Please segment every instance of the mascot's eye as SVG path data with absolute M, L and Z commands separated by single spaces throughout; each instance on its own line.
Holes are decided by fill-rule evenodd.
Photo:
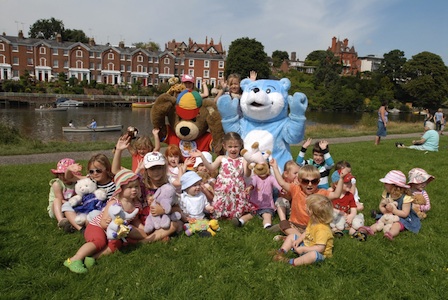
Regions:
M 270 89 L 266 89 L 266 94 L 268 94 L 272 91 Z
M 196 118 L 194 118 L 190 120 L 193 122 L 196 122 Z

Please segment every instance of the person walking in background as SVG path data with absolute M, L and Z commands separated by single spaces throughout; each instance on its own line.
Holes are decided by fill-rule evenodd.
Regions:
M 443 117 L 443 112 L 442 108 L 439 108 L 437 112 L 434 115 L 433 119 L 436 126 L 436 129 L 434 130 L 438 131 L 439 135 L 441 133 L 441 129 Z
M 424 125 L 426 125 L 426 122 L 431 121 L 432 121 L 433 117 L 433 116 L 430 111 L 429 109 L 425 109 L 426 114 L 424 120 Z
M 388 109 L 387 111 L 388 105 L 387 101 L 383 101 L 378 111 L 378 120 L 377 124 L 378 128 L 377 133 L 375 140 L 375 145 L 379 145 L 381 138 L 382 137 L 386 137 L 387 135 L 388 112 Z

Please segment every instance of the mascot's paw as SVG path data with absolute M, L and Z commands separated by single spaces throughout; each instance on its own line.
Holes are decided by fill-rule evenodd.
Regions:
M 238 115 L 238 110 L 239 100 L 237 99 L 232 99 L 230 95 L 224 95 L 220 97 L 219 98 L 217 104 L 218 109 L 221 115 L 222 119 L 226 119 L 234 117 Z
M 308 105 L 308 100 L 305 94 L 298 92 L 296 92 L 292 97 L 288 97 L 289 106 L 290 110 L 290 114 L 296 116 L 304 116 Z

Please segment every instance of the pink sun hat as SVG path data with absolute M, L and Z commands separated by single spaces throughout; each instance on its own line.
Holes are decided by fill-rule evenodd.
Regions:
M 428 183 L 435 179 L 435 177 L 427 173 L 424 169 L 418 168 L 414 168 L 410 170 L 408 174 L 408 184 L 419 184 L 427 182 Z
M 410 186 L 406 184 L 406 177 L 401 171 L 397 170 L 391 170 L 393 171 L 389 171 L 384 178 L 380 179 L 379 181 L 384 183 L 391 184 L 401 187 L 405 188 L 409 188 Z
M 51 172 L 54 174 L 64 174 L 66 171 L 68 166 L 69 166 L 75 163 L 75 160 L 68 158 L 62 158 L 57 164 L 57 165 L 56 169 L 51 169 Z

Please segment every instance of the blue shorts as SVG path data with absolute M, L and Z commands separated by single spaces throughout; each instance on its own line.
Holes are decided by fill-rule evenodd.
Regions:
M 271 214 L 272 218 L 274 216 L 275 212 L 274 210 L 269 208 L 264 208 L 266 209 L 260 209 L 256 211 L 256 214 L 261 217 L 263 217 L 261 216 L 265 213 L 267 213 Z
M 325 256 L 321 253 L 317 251 L 313 250 L 312 252 L 315 252 L 316 257 L 314 262 L 317 263 L 317 262 L 321 262 L 325 260 Z M 298 239 L 299 237 L 298 235 L 294 234 L 294 239 L 293 239 L 294 241 Z M 303 242 L 303 240 L 299 245 L 300 247 L 305 246 Z M 305 254 L 304 252 L 302 255 Z M 293 251 L 295 250 L 293 249 L 292 249 Z

